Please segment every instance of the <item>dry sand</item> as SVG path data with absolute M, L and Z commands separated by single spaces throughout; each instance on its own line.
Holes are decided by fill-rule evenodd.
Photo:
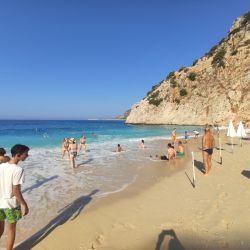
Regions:
M 201 138 L 189 140 L 187 157 L 170 162 L 150 162 L 149 166 L 143 168 L 139 178 L 136 182 L 124 191 L 90 203 L 92 197 L 86 197 L 82 200 L 76 201 L 75 205 L 84 203 L 88 205 L 80 206 L 81 214 L 74 207 L 70 208 L 64 216 L 63 222 L 59 225 L 53 221 L 48 225 L 47 230 L 43 230 L 43 236 L 34 236 L 15 249 L 30 249 L 43 250 L 47 249 L 56 250 L 94 249 L 107 250 L 135 250 L 200 249 L 250 249 L 250 160 L 250 140 L 243 141 L 243 147 L 239 147 L 239 141 L 235 139 L 234 153 L 231 152 L 231 146 L 227 144 L 227 138 L 222 139 L 222 147 L 223 165 L 219 164 L 220 159 L 218 150 L 214 151 L 211 174 L 203 177 L 202 170 L 202 157 L 200 149 Z M 193 185 L 192 166 L 190 152 L 194 151 L 195 156 L 196 186 Z M 170 170 L 170 175 L 164 172 Z M 179 171 L 174 171 L 175 167 Z

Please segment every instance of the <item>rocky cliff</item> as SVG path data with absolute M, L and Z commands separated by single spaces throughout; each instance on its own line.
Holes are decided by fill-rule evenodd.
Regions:
M 155 85 L 143 100 L 133 106 L 129 115 L 125 123 L 161 124 L 179 124 L 194 125 L 215 124 L 226 125 L 230 119 L 236 122 L 242 120 L 250 127 L 250 11 L 235 21 L 226 38 L 223 39 L 200 59 L 195 61 L 191 67 L 181 68 L 178 71 L 170 72 L 166 79 Z

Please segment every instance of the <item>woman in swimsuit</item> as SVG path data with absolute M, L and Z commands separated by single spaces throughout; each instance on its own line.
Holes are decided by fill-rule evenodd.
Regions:
M 69 153 L 68 149 L 69 145 L 69 139 L 68 138 L 64 138 L 62 144 L 61 150 L 62 154 L 62 158 L 63 160 L 66 150 L 68 154 L 68 158 L 69 157 Z
M 69 141 L 69 149 L 70 159 L 70 163 L 72 168 L 75 168 L 75 159 L 77 155 L 77 145 L 76 140 L 75 138 L 71 138 Z

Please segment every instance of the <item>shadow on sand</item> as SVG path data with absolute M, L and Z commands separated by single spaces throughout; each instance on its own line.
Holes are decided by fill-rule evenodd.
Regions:
M 194 181 L 192 181 L 188 174 L 187 174 L 185 170 L 185 174 L 190 182 L 193 188 L 195 188 L 195 184 Z
M 93 161 L 95 159 L 91 158 L 89 159 L 78 164 L 77 163 L 77 167 L 78 167 L 82 165 L 84 165 Z
M 54 175 L 54 176 L 47 178 L 43 178 L 38 180 L 38 182 L 37 180 L 35 184 L 30 187 L 24 189 L 22 192 L 23 193 L 30 191 L 32 191 L 32 190 L 37 188 L 41 186 L 45 183 L 50 181 L 59 177 L 58 175 Z
M 195 166 L 200 172 L 205 173 L 203 162 L 202 162 L 195 160 L 194 159 L 194 164 Z
M 159 234 L 158 239 L 155 250 L 185 250 L 185 249 L 182 245 L 177 236 L 174 230 L 172 229 L 168 229 L 170 230 L 164 230 Z M 164 240 L 166 239 L 166 244 L 164 244 Z
M 250 171 L 248 170 L 243 170 L 241 173 L 242 175 L 250 179 Z
M 29 238 L 13 249 L 17 250 L 26 250 L 30 249 L 40 242 L 41 241 L 47 236 L 57 227 L 63 224 L 71 218 L 71 220 L 75 219 L 80 213 L 87 204 L 92 200 L 92 196 L 96 194 L 99 190 L 94 190 L 86 196 L 82 196 L 77 199 L 70 204 L 66 206 L 66 207 L 59 211 L 61 213 L 53 219 L 44 227 L 37 232 Z M 72 218 L 73 214 L 75 216 Z

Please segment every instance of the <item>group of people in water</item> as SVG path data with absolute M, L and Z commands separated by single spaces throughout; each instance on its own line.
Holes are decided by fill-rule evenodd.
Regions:
M 62 144 L 61 148 L 62 156 L 62 160 L 64 157 L 65 153 L 67 153 L 69 160 L 70 158 L 70 163 L 72 168 L 75 168 L 75 159 L 78 153 L 82 150 L 86 151 L 87 148 L 86 143 L 86 138 L 83 134 L 80 138 L 79 143 L 79 148 L 78 150 L 78 145 L 76 139 L 74 138 L 64 138 Z
M 184 131 L 183 142 L 179 140 L 176 146 L 177 141 L 176 128 L 173 128 L 171 135 L 171 143 L 168 143 L 166 153 L 163 155 L 155 155 L 155 157 L 150 156 L 151 159 L 160 160 L 171 160 L 177 157 L 181 157 L 185 156 L 185 149 L 183 144 L 188 144 L 189 135 L 188 131 Z M 66 153 L 70 161 L 70 167 L 75 168 L 76 166 L 75 159 L 78 153 L 82 150 L 86 151 L 87 148 L 86 143 L 86 138 L 83 134 L 79 140 L 79 145 L 75 138 L 64 138 L 62 144 L 61 148 L 62 158 L 63 159 Z M 204 131 L 204 135 L 202 139 L 202 149 L 204 168 L 204 174 L 206 175 L 210 172 L 211 168 L 211 161 L 213 152 L 214 144 L 214 139 L 212 129 L 212 127 L 207 126 Z M 125 151 L 121 144 L 117 144 L 117 145 L 113 152 L 119 153 Z M 145 141 L 141 140 L 140 144 L 138 146 L 139 149 L 145 149 Z M 199 134 L 199 131 L 193 129 L 194 139 L 198 138 Z M 93 137 L 97 139 L 97 137 L 93 132 Z M 1 157 L 0 160 L 1 162 Z

